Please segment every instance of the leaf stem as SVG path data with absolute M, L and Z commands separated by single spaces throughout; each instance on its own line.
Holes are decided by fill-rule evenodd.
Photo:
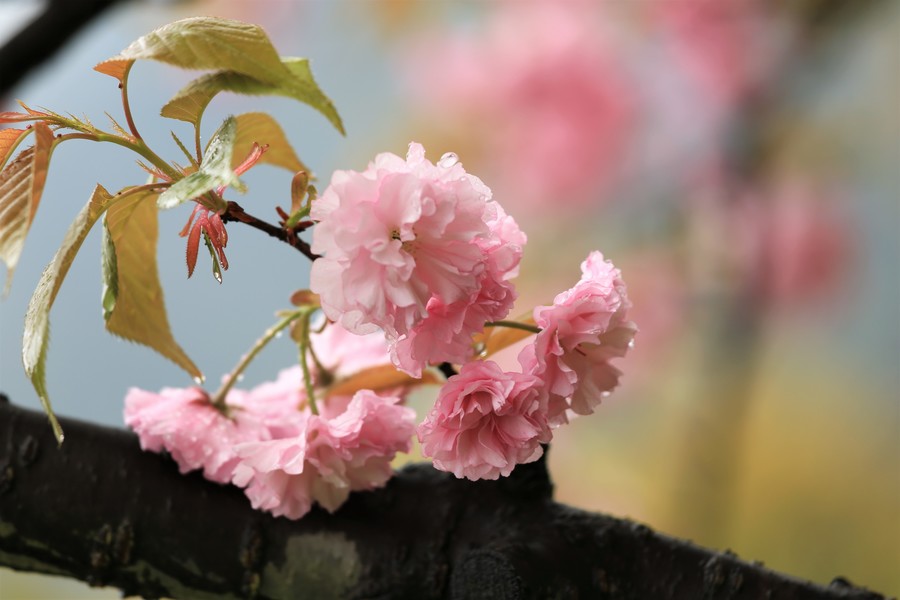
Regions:
M 315 394 L 310 371 L 307 359 L 307 353 L 311 352 L 310 341 L 309 337 L 310 331 L 310 316 L 317 308 L 304 307 L 300 309 L 303 314 L 301 325 L 301 339 L 299 345 L 299 360 L 303 375 L 305 389 L 307 398 L 307 402 L 311 412 L 315 415 L 319 414 L 315 399 Z
M 309 311 L 305 307 L 288 314 L 274 325 L 265 331 L 263 335 L 254 345 L 248 353 L 244 355 L 223 383 L 219 390 L 211 398 L 211 402 L 216 409 L 227 415 L 228 409 L 225 400 L 228 393 L 249 365 L 264 347 L 283 330 L 298 318 L 308 315 Z
M 122 102 L 126 120 L 129 129 L 136 140 L 142 143 L 143 140 L 137 129 L 131 113 L 130 105 L 128 97 L 128 75 L 134 63 L 132 61 L 126 68 L 125 72 L 122 76 L 120 86 L 122 98 Z
M 541 332 L 541 328 L 534 325 L 513 321 L 497 320 L 499 321 L 494 321 L 485 323 L 485 327 L 503 327 L 522 330 L 537 334 Z

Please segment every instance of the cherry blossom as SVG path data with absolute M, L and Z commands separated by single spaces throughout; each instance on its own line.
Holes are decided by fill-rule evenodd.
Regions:
M 308 513 L 314 501 L 333 513 L 345 501 L 351 491 L 366 490 L 383 486 L 392 474 L 390 463 L 396 452 L 408 452 L 414 427 L 414 411 L 399 404 L 399 398 L 380 396 L 366 389 L 356 393 L 343 411 L 331 417 L 304 412 L 298 413 L 282 436 L 267 440 L 236 445 L 235 450 L 241 460 L 234 472 L 233 483 L 242 487 L 255 508 L 296 519 Z
M 442 389 L 434 406 L 418 429 L 424 455 L 432 457 L 436 468 L 451 472 L 458 478 L 479 479 L 496 479 L 500 476 L 508 476 L 516 465 L 532 462 L 542 455 L 541 443 L 549 442 L 551 434 L 547 423 L 542 382 L 535 376 L 512 372 L 505 372 L 493 361 L 473 361 L 464 365 L 459 374 L 450 377 Z
M 596 250 L 582 264 L 582 277 L 574 287 L 557 295 L 552 306 L 539 306 L 534 309 L 534 320 L 541 329 L 533 343 L 524 348 L 519 357 L 524 372 L 533 374 L 541 378 L 549 393 L 548 418 L 551 425 L 556 426 L 566 423 L 571 416 L 591 414 L 601 399 L 617 385 L 621 372 L 608 361 L 625 355 L 637 330 L 633 323 L 624 319 L 630 305 L 620 272 Z
M 312 250 L 322 256 L 313 263 L 310 288 L 320 295 L 324 314 L 354 333 L 363 334 L 382 329 L 390 345 L 395 366 L 417 378 L 426 364 L 446 361 L 463 362 L 471 358 L 471 335 L 482 330 L 485 320 L 502 318 L 508 313 L 516 296 L 509 280 L 516 274 L 525 238 L 514 222 L 491 197 L 491 190 L 476 177 L 467 173 L 454 156 L 448 156 L 434 164 L 425 158 L 423 146 L 411 142 L 406 160 L 389 153 L 379 154 L 364 172 L 336 171 L 330 185 L 312 207 L 311 216 L 318 223 L 313 234 Z

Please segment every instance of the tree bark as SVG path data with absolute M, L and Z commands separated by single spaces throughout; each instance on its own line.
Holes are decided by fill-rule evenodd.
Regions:
M 141 451 L 135 435 L 126 431 L 63 418 L 67 443 L 57 448 L 44 414 L 14 406 L 0 394 L 0 566 L 72 577 L 97 586 L 115 586 L 126 594 L 155 598 L 501 598 L 578 598 L 877 599 L 883 596 L 857 588 L 839 577 L 827 588 L 788 577 L 754 564 L 654 532 L 642 524 L 555 504 L 544 460 L 518 467 L 510 478 L 480 482 L 460 480 L 422 464 L 405 467 L 381 490 L 354 494 L 334 515 L 317 508 L 296 522 L 255 511 L 238 488 L 210 483 L 196 473 L 181 476 L 173 460 Z
M 37 17 L 0 48 L 0 100 L 12 90 L 15 85 L 33 69 L 51 57 L 73 36 L 96 17 L 119 0 L 51 0 Z

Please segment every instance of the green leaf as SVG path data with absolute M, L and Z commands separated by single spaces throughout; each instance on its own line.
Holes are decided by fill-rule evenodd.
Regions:
M 111 207 L 105 216 L 103 270 L 105 286 L 103 307 L 107 330 L 116 335 L 151 348 L 189 373 L 192 377 L 202 379 L 202 373 L 176 342 L 170 330 L 157 269 L 156 254 L 158 235 L 158 210 L 154 201 L 158 192 L 147 191 L 130 195 Z
M 53 134 L 46 124 L 38 122 L 33 125 L 35 136 L 35 145 L 25 150 L 0 173 L 0 258 L 7 266 L 7 275 L 4 293 L 8 293 L 16 266 L 42 195 L 54 142 Z
M 186 69 L 209 70 L 225 70 L 251 76 L 264 82 L 277 83 L 284 77 L 284 68 L 276 51 L 262 28 L 255 25 L 215 17 L 193 17 L 165 25 L 136 40 L 118 55 L 97 65 L 94 70 L 113 76 L 122 82 L 134 60 L 145 59 L 156 60 Z
M 231 167 L 234 143 L 237 131 L 237 120 L 233 117 L 228 117 L 210 141 L 202 162 L 198 170 L 173 184 L 158 198 L 158 206 L 162 209 L 172 208 L 186 201 L 199 197 L 219 187 L 231 186 L 240 191 L 244 191 L 244 186 Z
M 308 167 L 300 161 L 281 128 L 275 119 L 266 113 L 246 113 L 236 116 L 237 132 L 233 148 L 232 168 L 236 168 L 252 150 L 253 143 L 264 144 L 268 145 L 268 149 L 262 156 L 259 162 L 282 167 L 292 172 L 303 171 L 311 173 Z
M 322 113 L 341 134 L 345 133 L 341 119 L 331 100 L 323 92 L 313 77 L 308 59 L 302 58 L 284 58 L 282 62 L 286 72 L 276 81 L 267 81 L 254 74 L 243 74 L 233 71 L 221 71 L 205 75 L 194 80 L 176 94 L 161 110 L 162 116 L 192 123 L 195 127 L 199 125 L 204 111 L 211 100 L 220 92 L 225 91 L 247 95 L 275 95 L 293 98 L 310 106 Z
M 29 303 L 25 318 L 22 356 L 25 370 L 33 385 L 49 418 L 58 442 L 62 444 L 63 432 L 53 412 L 46 388 L 45 373 L 46 352 L 49 340 L 49 313 L 61 285 L 75 257 L 92 226 L 108 207 L 120 199 L 122 195 L 112 196 L 99 184 L 95 189 L 89 201 L 70 226 L 57 253 L 45 269 Z

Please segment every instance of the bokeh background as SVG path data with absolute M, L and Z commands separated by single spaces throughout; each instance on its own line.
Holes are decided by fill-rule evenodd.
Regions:
M 549 456 L 559 502 L 640 520 L 657 529 L 825 584 L 838 575 L 887 594 L 900 595 L 900 116 L 900 3 L 890 0 L 643 0 L 446 2 L 437 0 L 123 2 L 106 12 L 0 101 L 0 110 L 15 110 L 15 101 L 91 117 L 98 124 L 121 111 L 115 81 L 90 69 L 156 26 L 184 17 L 209 14 L 263 24 L 282 55 L 311 57 L 315 76 L 343 115 L 348 135 L 342 138 L 313 110 L 289 100 L 221 95 L 203 119 L 207 137 L 227 114 L 264 110 L 277 116 L 299 155 L 325 184 L 335 168 L 361 169 L 377 151 L 404 153 L 410 139 L 423 142 L 432 161 L 453 150 L 469 171 L 480 176 L 530 236 L 519 281 L 522 312 L 574 284 L 586 253 L 598 248 L 624 271 L 640 332 L 635 350 L 618 365 L 626 372 L 621 386 L 594 414 L 557 431 Z M 308 265 L 297 252 L 247 228 L 230 225 L 229 268 L 220 287 L 202 263 L 187 281 L 180 230 L 190 211 L 183 206 L 161 217 L 159 265 L 173 332 L 212 381 L 229 370 L 296 290 L 307 285 Z M 148 350 L 106 335 L 100 308 L 99 233 L 92 232 L 71 270 L 53 311 L 48 386 L 59 414 L 121 426 L 122 400 L 128 387 L 188 386 L 189 376 Z M 117 149 L 73 141 L 55 151 L 46 190 L 8 297 L 0 305 L 0 389 L 21 405 L 40 406 L 19 359 L 25 306 L 44 266 L 97 181 L 111 190 L 144 180 L 133 159 Z M 157 117 L 159 107 L 196 74 L 142 62 L 132 72 L 130 88 L 136 120 L 150 145 L 177 158 L 169 130 L 190 138 L 189 126 Z M 2 598 L 115 598 L 118 592 L 0 569 Z M 239 200 L 249 212 L 276 222 L 274 205 L 289 206 L 290 174 L 262 164 L 244 177 L 251 191 Z M 296 358 L 287 338 L 271 346 L 246 374 L 245 385 L 266 381 Z M 43 8 L 42 2 L 0 0 L 0 44 Z

